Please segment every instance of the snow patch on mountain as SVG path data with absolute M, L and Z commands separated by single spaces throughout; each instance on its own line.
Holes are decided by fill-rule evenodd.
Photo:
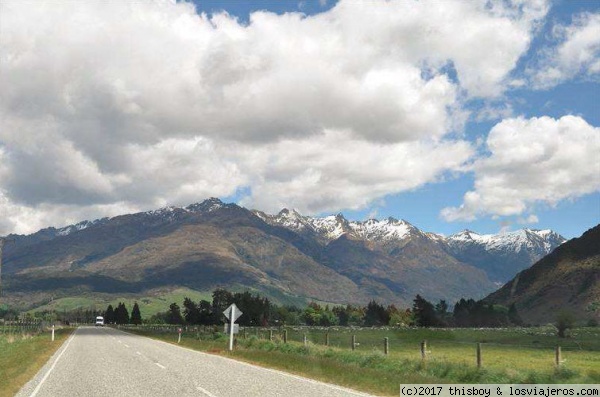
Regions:
M 107 221 L 109 218 L 102 218 L 91 221 L 88 220 L 80 222 L 76 224 L 57 229 L 55 233 L 58 236 L 66 236 L 72 233 L 83 230 L 95 225 L 101 224 Z
M 517 253 L 524 249 L 531 251 L 536 251 L 536 256 L 548 254 L 552 249 L 566 241 L 563 237 L 551 230 L 522 229 L 520 230 L 496 234 L 479 234 L 469 230 L 465 230 L 447 238 L 447 242 L 451 247 L 455 248 L 466 245 L 477 245 L 482 247 L 487 251 L 498 251 L 509 250 Z
M 311 234 L 316 235 L 325 243 L 335 240 L 343 235 L 360 240 L 383 243 L 396 241 L 400 242 L 416 236 L 421 236 L 443 245 L 451 252 L 458 254 L 469 248 L 475 248 L 492 253 L 526 253 L 532 260 L 536 260 L 546 255 L 559 245 L 566 241 L 563 237 L 551 230 L 524 229 L 496 234 L 479 234 L 470 230 L 465 230 L 461 232 L 447 237 L 440 234 L 425 232 L 420 230 L 406 221 L 390 218 L 383 220 L 371 219 L 364 221 L 349 221 L 341 214 L 322 217 L 311 217 L 302 215 L 296 210 L 284 209 L 274 216 L 258 211 L 253 212 L 268 224 L 284 227 L 301 234 Z
M 284 209 L 276 215 L 265 214 L 264 212 L 256 211 L 254 213 L 266 222 L 273 225 L 281 226 L 299 233 L 314 233 L 323 239 L 327 242 L 334 240 L 344 235 L 354 238 L 369 241 L 397 241 L 405 239 L 412 233 L 419 233 L 420 231 L 409 223 L 403 220 L 398 220 L 391 217 L 385 220 L 370 219 L 365 221 L 349 221 L 341 214 L 323 217 L 314 217 L 304 216 L 295 210 Z

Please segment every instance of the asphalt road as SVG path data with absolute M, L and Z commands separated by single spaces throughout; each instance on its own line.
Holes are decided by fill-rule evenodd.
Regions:
M 203 353 L 147 338 L 122 332 L 111 328 L 81 327 L 70 337 L 30 382 L 23 387 L 17 396 L 160 396 L 245 397 L 298 396 L 315 397 L 320 396 L 342 397 L 368 396 L 363 393 L 260 367 L 213 355 Z

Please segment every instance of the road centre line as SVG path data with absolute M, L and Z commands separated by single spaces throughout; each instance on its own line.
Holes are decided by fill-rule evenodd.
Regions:
M 292 378 L 305 382 L 330 388 L 331 389 L 342 391 L 356 396 L 373 397 L 373 395 L 362 392 L 344 387 L 296 375 L 279 370 L 264 367 L 222 356 L 215 354 L 211 354 L 191 349 L 183 346 L 179 346 L 157 339 L 130 333 L 122 330 L 117 331 L 129 335 L 133 335 L 137 337 L 148 339 L 173 348 L 184 349 L 197 354 L 216 358 L 217 359 L 228 361 L 242 365 Z
M 52 371 L 64 353 L 67 349 L 71 342 L 74 338 L 76 333 L 77 333 L 78 329 L 76 329 L 65 344 L 63 349 L 47 372 L 41 380 L 30 396 L 31 397 L 32 397 L 36 396 L 40 389 L 43 384 L 49 376 Z
M 167 368 L 159 363 L 155 363 L 157 366 L 163 369 L 165 369 Z
M 206 396 L 211 397 L 215 397 L 217 396 L 211 393 L 205 389 L 199 386 L 197 386 L 197 390 L 205 394 Z

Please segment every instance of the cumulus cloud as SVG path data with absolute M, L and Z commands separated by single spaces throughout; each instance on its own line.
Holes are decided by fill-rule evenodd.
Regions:
M 558 42 L 557 46 L 543 50 L 541 60 L 535 71 L 529 71 L 533 76 L 533 83 L 539 88 L 548 88 L 575 77 L 592 78 L 597 79 L 600 75 L 600 13 L 582 13 L 574 17 L 571 26 L 559 25 L 554 28 L 553 36 Z
M 252 181 L 252 194 L 241 201 L 244 205 L 273 211 L 286 207 L 296 208 L 305 213 L 315 213 L 343 208 L 354 209 L 362 208 L 372 201 L 389 193 L 414 189 L 428 182 L 434 182 L 449 170 L 458 170 L 473 154 L 473 148 L 466 142 L 444 142 L 434 143 L 420 142 L 400 143 L 384 145 L 351 138 L 348 133 L 328 131 L 321 137 L 303 142 L 299 145 L 297 141 L 282 141 L 265 149 L 265 153 L 258 156 L 263 162 L 257 178 Z
M 544 203 L 552 206 L 565 199 L 572 199 L 600 190 L 600 128 L 592 126 L 579 116 L 565 116 L 559 119 L 544 117 L 527 119 L 523 118 L 516 118 L 504 120 L 492 128 L 486 141 L 489 156 L 476 161 L 473 167 L 475 174 L 474 190 L 465 193 L 462 206 L 445 208 L 440 215 L 448 221 L 465 220 L 475 220 L 478 216 L 491 215 L 502 216 L 519 215 L 531 209 L 536 203 Z M 537 217 L 530 216 L 526 222 L 530 223 L 537 221 Z
M 258 12 L 251 14 L 246 25 L 228 14 L 198 15 L 192 4 L 177 2 L 74 2 L 40 3 L 4 0 L 0 4 L 0 121 L 0 189 L 4 231 L 33 232 L 42 218 L 59 225 L 76 216 L 113 215 L 125 209 L 150 208 L 158 204 L 184 203 L 208 196 L 228 196 L 241 189 L 251 191 L 243 202 L 268 209 L 283 205 L 318 211 L 360 207 L 374 199 L 437 180 L 446 171 L 455 169 L 472 154 L 468 143 L 449 139 L 465 122 L 464 99 L 498 97 L 518 59 L 527 51 L 534 30 L 547 12 L 546 1 L 511 1 L 488 4 L 458 1 L 432 2 L 381 1 L 364 4 L 343 0 L 328 11 L 312 16 Z M 56 222 L 54 215 L 63 213 L 63 222 Z M 377 164 L 377 156 L 390 164 Z M 430 159 L 430 171 L 422 160 Z

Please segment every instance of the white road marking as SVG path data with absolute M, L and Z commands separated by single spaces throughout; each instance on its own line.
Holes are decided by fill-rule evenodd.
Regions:
M 126 344 L 123 345 L 128 348 L 130 347 L 130 346 Z
M 77 332 L 77 330 L 75 330 L 65 345 L 64 349 L 62 351 L 58 356 L 48 371 L 34 390 L 30 396 L 31 397 L 35 397 L 41 388 L 41 387 L 48 377 L 64 353 L 67 349 L 69 345 L 74 338 L 74 337 Z
M 118 340 L 118 343 L 122 344 L 122 341 L 120 340 Z
M 251 367 L 273 373 L 292 378 L 309 383 L 322 386 L 341 391 L 358 396 L 368 397 L 372 397 L 374 396 L 362 392 L 328 383 L 323 382 L 300 376 L 292 374 L 279 370 L 263 367 L 245 362 L 222 356 L 206 353 L 189 348 L 172 344 L 161 340 L 129 333 L 121 330 L 118 331 L 126 334 L 148 339 L 172 347 L 188 350 L 197 354 L 216 358 L 217 359 L 228 361 L 245 366 Z
M 216 396 L 205 389 L 199 386 L 197 386 L 197 390 L 205 394 L 206 396 L 211 397 L 216 397 Z
M 163 369 L 165 369 L 167 368 L 159 363 L 155 363 L 157 366 Z
M 137 351 L 136 354 L 141 356 L 142 355 L 141 352 Z

